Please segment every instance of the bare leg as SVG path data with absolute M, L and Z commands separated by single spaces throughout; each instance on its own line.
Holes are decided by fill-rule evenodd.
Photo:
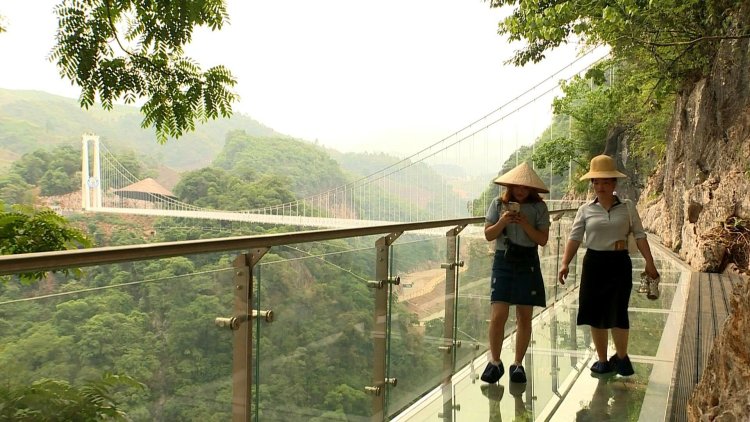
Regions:
M 522 360 L 527 350 L 531 336 L 531 323 L 533 311 L 533 306 L 529 305 L 517 305 L 516 308 L 517 330 L 516 334 L 515 357 L 514 364 L 522 364 Z
M 591 331 L 592 339 L 594 343 L 599 361 L 602 362 L 607 362 L 607 355 L 608 330 L 591 327 Z
M 509 315 L 509 304 L 504 302 L 496 302 L 491 305 L 491 314 L 489 328 L 489 340 L 491 357 L 492 361 L 499 361 L 504 337 L 504 327 Z
M 628 343 L 629 335 L 629 330 L 620 328 L 611 328 L 612 335 L 616 351 L 619 358 L 624 358 L 627 354 Z

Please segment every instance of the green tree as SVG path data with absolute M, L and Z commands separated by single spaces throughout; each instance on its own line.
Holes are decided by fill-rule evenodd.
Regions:
M 30 204 L 34 201 L 32 190 L 32 186 L 27 183 L 21 176 L 12 172 L 8 174 L 0 177 L 0 202 L 3 202 L 7 204 Z
M 63 217 L 48 209 L 37 209 L 27 206 L 16 205 L 8 212 L 4 211 L 0 212 L 0 255 L 7 254 L 17 254 L 74 249 L 81 247 L 91 247 L 92 243 L 83 232 L 71 226 Z M 22 282 L 29 283 L 44 277 L 45 272 L 32 272 L 19 275 Z M 63 269 L 63 273 L 68 274 L 71 270 Z M 4 209 L 1 202 L 0 209 Z
M 48 168 L 52 155 L 49 151 L 43 150 L 38 150 L 28 154 L 25 154 L 19 159 L 13 162 L 11 168 L 11 172 L 19 175 L 23 178 L 25 182 L 36 186 Z
M 174 188 L 175 195 L 182 201 L 194 204 L 200 206 L 210 206 L 212 201 L 209 198 L 209 192 L 216 192 L 227 191 L 234 184 L 240 182 L 224 170 L 219 168 L 208 167 L 183 174 L 179 182 Z
M 143 386 L 127 376 L 105 374 L 99 380 L 89 381 L 81 386 L 72 386 L 65 381 L 44 379 L 25 386 L 16 386 L 0 385 L 0 420 L 23 422 L 27 421 L 41 422 L 86 421 L 109 420 L 124 421 L 129 420 L 121 409 L 117 401 L 113 399 L 113 393 L 120 387 L 126 387 L 130 389 L 142 389 Z
M 511 41 L 522 40 L 526 42 L 525 47 L 517 51 L 511 60 L 516 65 L 540 61 L 548 50 L 575 39 L 581 40 L 588 45 L 610 45 L 614 57 L 638 63 L 644 73 L 649 74 L 651 78 L 665 82 L 661 86 L 668 90 L 676 86 L 674 82 L 695 80 L 707 73 L 718 50 L 717 46 L 719 41 L 726 38 L 745 38 L 749 36 L 745 25 L 728 25 L 725 17 L 740 12 L 744 2 L 735 2 L 691 0 L 668 0 L 660 1 L 622 0 L 615 2 L 603 0 L 573 0 L 564 2 L 501 0 L 490 0 L 491 7 L 516 6 L 512 13 L 499 24 L 499 33 L 508 35 Z
M 121 100 L 131 104 L 141 97 L 147 100 L 140 108 L 144 116 L 142 127 L 154 126 L 159 142 L 164 143 L 170 137 L 178 138 L 186 132 L 194 130 L 195 122 L 231 116 L 232 110 L 231 103 L 238 97 L 229 89 L 237 83 L 230 71 L 223 66 L 216 66 L 203 71 L 195 61 L 184 55 L 183 47 L 190 42 L 195 27 L 205 26 L 213 30 L 220 30 L 228 18 L 224 0 L 188 0 L 176 2 L 171 0 L 155 0 L 146 2 L 131 0 L 113 2 L 109 0 L 64 0 L 54 9 L 58 19 L 56 42 L 50 57 L 57 65 L 62 76 L 81 88 L 80 105 L 85 108 L 92 106 L 98 99 L 106 110 L 112 109 L 114 102 Z
M 39 182 L 41 190 L 41 195 L 46 196 L 60 195 L 72 192 L 80 188 L 80 173 L 77 179 L 75 177 L 71 177 L 62 170 L 63 169 L 51 169 L 44 173 Z

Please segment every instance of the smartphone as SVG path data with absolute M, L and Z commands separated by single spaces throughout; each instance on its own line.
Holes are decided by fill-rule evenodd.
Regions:
M 508 202 L 508 206 L 507 207 L 509 212 L 516 212 L 516 213 L 520 212 L 520 204 L 516 202 Z

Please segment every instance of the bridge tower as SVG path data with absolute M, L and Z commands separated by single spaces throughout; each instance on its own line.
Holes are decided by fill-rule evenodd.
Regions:
M 88 210 L 92 208 L 102 208 L 102 203 L 101 173 L 100 158 L 100 150 L 99 137 L 93 134 L 84 133 L 82 136 L 82 210 Z M 90 173 L 90 161 L 92 161 L 93 168 Z M 93 160 L 91 160 L 90 147 L 93 154 Z

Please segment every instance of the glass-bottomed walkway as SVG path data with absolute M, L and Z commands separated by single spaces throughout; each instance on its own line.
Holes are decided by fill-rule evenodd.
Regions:
M 0 257 L 0 275 L 79 267 L 84 275 L 55 273 L 37 285 L 23 286 L 15 277 L 0 286 L 0 369 L 7 386 L 23 386 L 45 377 L 77 385 L 106 373 L 126 374 L 143 384 L 144 390 L 118 395 L 120 408 L 136 421 L 206 420 L 261 421 L 480 421 L 667 420 L 677 341 L 683 319 L 690 271 L 652 241 L 652 246 L 662 278 L 660 298 L 652 302 L 634 291 L 631 300 L 630 354 L 637 375 L 625 378 L 592 379 L 588 369 L 594 358 L 588 327 L 576 327 L 577 261 L 565 286 L 555 284 L 558 263 L 570 225 L 569 213 L 554 211 L 549 244 L 541 249 L 548 307 L 535 309 L 532 343 L 524 363 L 529 380 L 525 385 L 509 385 L 507 373 L 498 386 L 483 386 L 478 376 L 486 363 L 489 277 L 492 245 L 482 237 L 483 217 L 366 227 L 175 242 Z M 512 357 L 514 319 L 511 311 L 502 356 L 507 368 Z M 643 262 L 634 255 L 634 280 L 642 270 Z
M 660 259 L 663 253 L 660 247 L 651 242 L 662 278 L 660 298 L 651 301 L 637 291 L 638 286 L 636 281 L 630 304 L 631 323 L 629 353 L 637 374 L 629 377 L 614 375 L 594 378 L 588 368 L 597 360 L 588 326 L 576 326 L 577 302 L 577 288 L 572 288 L 564 297 L 534 318 L 531 344 L 524 363 L 528 379 L 526 384 L 511 383 L 506 373 L 497 385 L 487 385 L 478 378 L 488 361 L 484 350 L 467 366 L 453 376 L 450 388 L 437 388 L 397 417 L 396 421 L 431 421 L 439 419 L 457 421 L 661 421 L 668 420 L 667 409 L 680 330 L 683 319 L 690 273 L 688 268 L 670 258 Z M 502 358 L 507 369 L 513 358 L 514 337 L 510 335 L 503 344 Z M 641 256 L 633 256 L 635 281 L 645 265 Z M 608 356 L 615 352 L 611 337 Z M 507 327 L 513 329 L 513 322 Z

